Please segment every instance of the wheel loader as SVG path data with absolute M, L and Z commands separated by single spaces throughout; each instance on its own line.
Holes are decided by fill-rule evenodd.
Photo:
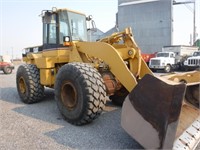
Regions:
M 125 131 L 145 148 L 158 149 L 195 149 L 199 142 L 200 138 L 199 96 L 200 71 L 197 71 L 166 75 L 159 77 L 154 75 L 141 57 L 141 52 L 138 46 L 134 40 L 131 28 L 125 28 L 124 31 L 118 32 L 94 42 L 87 41 L 87 31 L 94 31 L 94 23 L 91 16 L 86 17 L 84 14 L 67 9 L 60 9 L 54 8 L 51 10 L 43 10 L 41 15 L 43 24 L 43 44 L 39 46 L 24 48 L 23 59 L 25 63 L 18 68 L 16 76 L 16 81 L 18 93 L 20 98 L 23 102 L 28 104 L 38 102 L 44 98 L 44 87 L 54 88 L 56 102 L 59 109 L 64 118 L 70 123 L 76 125 L 83 125 L 91 122 L 99 116 L 102 112 L 106 102 L 109 98 L 116 104 L 123 104 L 121 116 L 121 125 Z M 86 27 L 90 24 L 90 28 Z

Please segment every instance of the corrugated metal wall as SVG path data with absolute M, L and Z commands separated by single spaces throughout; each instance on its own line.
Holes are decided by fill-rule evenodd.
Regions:
M 126 27 L 132 27 L 135 39 L 141 49 L 143 53 L 153 53 L 161 50 L 163 46 L 170 45 L 172 44 L 172 0 L 119 0 L 118 3 L 118 14 L 117 21 L 119 30 L 123 30 Z

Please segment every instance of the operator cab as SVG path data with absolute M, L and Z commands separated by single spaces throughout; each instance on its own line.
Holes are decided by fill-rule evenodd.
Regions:
M 42 18 L 43 26 L 43 44 L 39 46 L 29 47 L 23 49 L 23 54 L 21 55 L 25 58 L 28 53 L 36 53 L 40 51 L 46 50 L 48 49 L 59 48 L 72 45 L 71 41 L 87 41 L 87 37 L 88 35 L 87 31 L 89 30 L 97 32 L 96 31 L 96 27 L 91 15 L 87 17 L 84 14 L 66 9 L 56 9 L 54 6 L 52 10 L 43 10 L 41 14 Z M 92 28 L 87 29 L 87 25 L 91 26 Z
M 65 9 L 58 9 L 54 8 L 51 10 L 44 10 L 42 11 L 43 31 L 43 49 L 47 49 L 54 48 L 63 47 L 63 43 L 66 39 L 70 41 L 87 41 L 87 33 L 86 20 L 88 21 L 87 17 L 83 14 Z

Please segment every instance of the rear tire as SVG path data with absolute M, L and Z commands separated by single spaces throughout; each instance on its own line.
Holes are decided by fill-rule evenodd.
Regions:
M 56 77 L 55 88 L 55 98 L 59 109 L 61 113 L 68 122 L 77 125 L 81 125 L 86 124 L 92 121 L 98 117 L 101 113 L 102 112 L 106 102 L 106 91 L 104 83 L 101 76 L 98 72 L 98 71 L 88 64 L 82 63 L 70 63 L 65 65 L 60 68 Z
M 20 98 L 23 102 L 28 104 L 37 102 L 41 100 L 44 96 L 44 85 L 43 87 L 40 83 L 40 75 L 39 70 L 35 65 L 31 64 L 27 64 L 19 66 L 18 71 L 17 69 L 16 81 L 18 93 L 20 97 Z

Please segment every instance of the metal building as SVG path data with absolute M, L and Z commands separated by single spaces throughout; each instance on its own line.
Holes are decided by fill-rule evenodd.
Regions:
M 123 30 L 126 27 L 132 27 L 134 36 L 136 41 L 141 49 L 143 53 L 153 53 L 159 51 L 161 51 L 162 47 L 168 45 L 172 45 L 172 9 L 173 1 L 171 0 L 118 0 L 118 8 L 117 23 L 119 30 Z

